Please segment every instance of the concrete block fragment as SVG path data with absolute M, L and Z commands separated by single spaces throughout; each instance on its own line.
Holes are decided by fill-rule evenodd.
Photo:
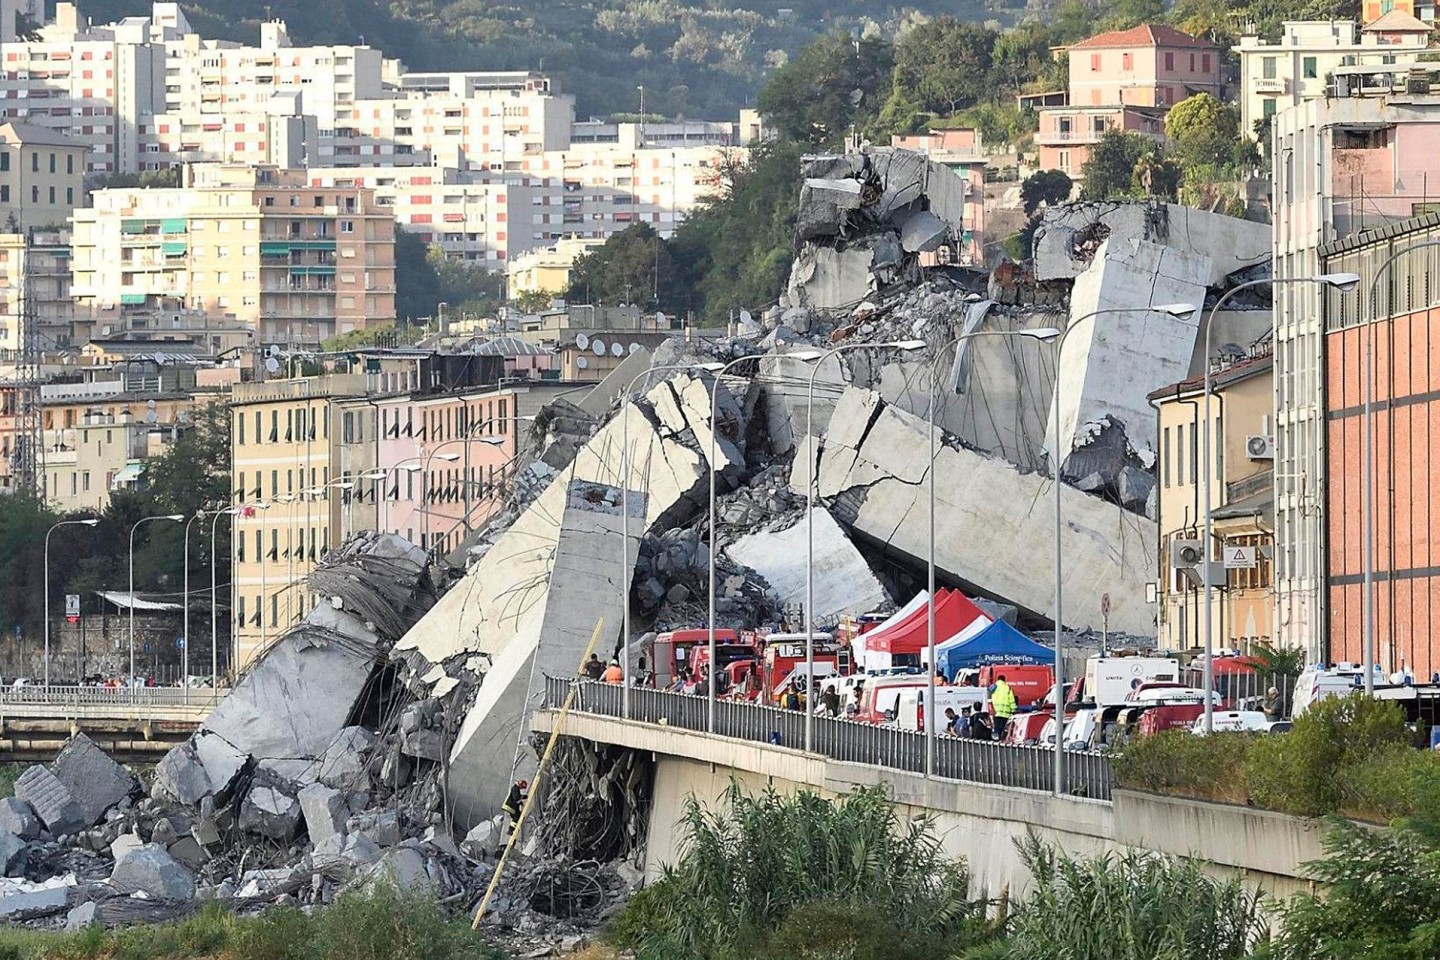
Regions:
M 434 885 L 427 870 L 424 856 L 411 847 L 395 847 L 385 853 L 372 869 L 370 876 L 370 885 L 389 884 L 402 893 L 422 893 L 432 890 Z
M 266 896 L 277 891 L 292 878 L 294 872 L 290 867 L 247 871 L 242 874 L 236 894 L 238 898 L 247 899 Z
M 401 741 L 401 750 L 407 756 L 434 761 L 440 761 L 444 755 L 444 746 L 443 737 L 440 731 L 431 729 L 426 729 L 402 734 Z
M 338 833 L 344 834 L 347 811 L 344 796 L 337 790 L 318 783 L 307 786 L 301 790 L 298 797 L 310 842 L 316 844 Z
M 186 836 L 178 839 L 168 845 L 167 850 L 175 860 L 190 869 L 197 870 L 203 866 L 210 858 L 198 842 L 192 836 Z
M 311 863 L 316 870 L 323 870 L 339 866 L 348 869 L 361 869 L 371 867 L 382 858 L 382 850 L 373 840 L 361 834 L 344 834 L 336 833 L 314 847 L 311 854 Z
M 351 790 L 369 786 L 366 771 L 366 758 L 376 739 L 373 733 L 361 727 L 346 727 L 336 733 L 320 757 L 317 780 L 321 783 L 338 789 Z
M 250 758 L 213 731 L 202 728 L 191 739 L 169 751 L 156 767 L 156 776 L 152 793 L 159 797 L 190 805 L 197 805 L 204 796 L 221 796 L 229 789 Z
M 24 854 L 27 848 L 26 840 L 7 832 L 0 832 L 0 873 L 7 877 L 17 875 L 24 866 Z
M 904 223 L 901 230 L 901 244 L 904 250 L 909 253 L 929 252 L 938 248 L 945 240 L 949 233 L 949 226 L 937 216 L 929 211 L 920 211 L 909 217 Z
M 73 875 L 35 882 L 17 878 L 11 879 L 0 879 L 0 919 L 18 914 L 37 915 L 47 912 L 59 912 L 65 909 L 71 892 L 76 884 Z
M 76 933 L 99 922 L 97 914 L 97 904 L 93 901 L 87 901 L 71 909 L 66 916 L 65 929 L 66 933 Z
M 54 836 L 75 832 L 90 824 L 85 821 L 84 812 L 65 785 L 43 766 L 36 765 L 27 769 L 15 782 L 15 796 L 30 805 L 47 830 Z
M 0 832 L 9 833 L 26 840 L 36 839 L 42 831 L 42 826 L 32 807 L 26 802 L 16 797 L 8 797 L 0 800 Z
M 110 844 L 109 849 L 113 860 L 117 862 L 129 854 L 143 847 L 146 843 L 140 836 L 134 833 L 125 833 L 120 835 Z
M 880 607 L 889 601 L 884 589 L 864 559 L 824 506 L 816 506 L 813 527 L 814 549 L 814 617 L 817 625 L 835 623 L 845 615 L 857 615 Z M 731 559 L 760 573 L 769 584 L 779 604 L 785 608 L 803 607 L 806 595 L 807 567 L 807 524 L 803 516 L 797 523 L 781 531 L 756 533 L 740 538 L 724 550 Z
M 195 879 L 192 872 L 175 861 L 163 847 L 155 844 L 147 844 L 130 852 L 117 862 L 111 876 L 111 883 L 119 890 L 126 893 L 142 892 L 155 899 L 174 901 L 191 900 L 195 894 Z
M 795 233 L 798 240 L 808 240 L 844 234 L 850 213 L 859 209 L 862 204 L 862 182 L 851 179 L 829 179 L 813 178 L 803 181 L 797 213 Z
M 240 807 L 239 826 L 244 831 L 288 843 L 296 834 L 301 816 L 301 806 L 296 798 L 275 785 L 257 784 L 247 793 Z
M 381 847 L 393 846 L 401 842 L 401 833 L 398 815 L 394 809 L 382 811 L 370 811 L 350 817 L 346 825 L 346 833 L 364 835 Z
M 139 791 L 139 782 L 133 774 L 115 761 L 83 733 L 76 733 L 57 756 L 51 767 L 53 773 L 68 789 L 79 808 L 86 825 L 97 823 L 107 809 Z
M 488 820 L 482 821 L 474 826 L 466 835 L 461 844 L 461 851 L 467 856 L 476 860 L 483 860 L 495 856 L 505 837 L 505 816 L 498 815 Z

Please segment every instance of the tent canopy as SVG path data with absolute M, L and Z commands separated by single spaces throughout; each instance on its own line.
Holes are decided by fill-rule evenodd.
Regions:
M 971 637 L 948 642 L 936 648 L 937 669 L 947 677 L 953 677 L 958 670 L 988 665 L 1009 664 L 1046 664 L 1053 661 L 1054 652 L 1052 648 L 1034 642 L 1003 621 L 994 621 L 981 632 Z
M 896 655 L 917 654 L 924 650 L 928 641 L 928 604 L 922 602 L 906 616 L 893 624 L 888 623 L 864 635 L 866 652 Z M 938 590 L 936 594 L 935 615 L 935 635 L 938 644 L 945 638 L 952 637 L 977 620 L 988 619 L 972 601 L 957 590 Z

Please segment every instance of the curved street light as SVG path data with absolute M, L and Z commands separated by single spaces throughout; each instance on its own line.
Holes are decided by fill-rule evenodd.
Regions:
M 44 649 L 43 682 L 47 691 L 50 684 L 50 594 L 48 557 L 50 537 L 53 532 L 60 527 L 77 525 L 93 528 L 101 522 L 94 518 L 59 521 L 47 530 L 44 540 L 43 562 L 44 566 Z
M 162 521 L 179 522 L 185 519 L 184 514 L 172 514 L 170 515 L 158 515 L 140 518 L 132 527 L 129 534 L 128 566 L 129 570 L 129 674 L 128 678 L 132 698 L 134 697 L 135 665 L 135 605 L 136 601 L 134 583 L 134 543 L 136 531 L 145 523 L 153 521 Z

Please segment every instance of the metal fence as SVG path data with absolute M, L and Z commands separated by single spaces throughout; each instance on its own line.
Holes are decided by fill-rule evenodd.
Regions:
M 938 778 L 1043 791 L 1053 790 L 1054 755 L 1051 749 L 1008 745 L 941 736 L 936 739 L 935 773 Z M 813 728 L 813 752 L 841 762 L 868 764 L 917 773 L 925 771 L 925 738 L 920 732 L 817 716 Z M 793 748 L 804 747 L 804 713 L 737 700 L 718 700 L 715 705 L 715 733 L 720 736 Z M 701 732 L 708 729 L 708 698 L 642 688 L 630 688 L 630 720 Z M 547 678 L 545 705 L 559 708 L 573 684 L 577 693 L 572 710 L 619 718 L 622 714 L 622 687 L 595 681 Z M 1105 755 L 1068 751 L 1065 760 L 1065 784 L 1068 795 L 1110 800 L 1114 774 Z
M 93 705 L 188 706 L 214 705 L 229 691 L 207 688 L 145 687 L 126 688 L 77 686 L 33 685 L 0 688 L 0 706 L 55 705 Z

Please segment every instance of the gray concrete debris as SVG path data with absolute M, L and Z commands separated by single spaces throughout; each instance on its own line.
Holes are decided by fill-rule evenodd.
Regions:
M 502 814 L 476 824 L 466 835 L 461 844 L 461 851 L 467 856 L 477 860 L 484 860 L 495 856 L 505 838 L 505 818 Z
M 859 180 L 811 178 L 803 182 L 795 231 L 796 237 L 802 241 L 841 236 L 847 233 L 851 213 L 860 209 L 863 204 L 863 185 Z
M 239 826 L 244 831 L 288 843 L 296 835 L 301 815 L 300 802 L 296 797 L 275 785 L 257 784 L 248 791 L 240 806 Z
M 242 874 L 236 894 L 239 899 L 250 899 L 264 897 L 278 891 L 291 881 L 295 871 L 287 867 L 280 868 L 251 870 Z
M 890 599 L 866 561 L 823 505 L 816 504 L 813 525 L 813 555 L 814 617 L 817 627 L 836 624 L 844 616 L 861 614 L 888 604 Z M 725 548 L 726 554 L 733 560 L 758 572 L 768 583 L 777 602 L 783 608 L 804 608 L 807 580 L 807 536 L 811 531 L 803 515 L 791 526 L 775 532 L 759 532 L 740 538 Z
M 381 848 L 370 838 L 360 834 L 348 835 L 337 833 L 316 844 L 311 853 L 311 862 L 315 869 L 324 870 L 340 866 L 350 870 L 368 868 L 379 862 L 382 856 Z
M 1049 619 L 1053 613 L 1053 582 L 1034 571 L 1055 552 L 1053 514 L 1039 505 L 1050 503 L 1054 490 L 1046 477 L 1020 473 L 1004 461 L 943 445 L 938 453 L 936 562 L 945 577 L 975 592 L 1010 603 L 1030 614 Z M 928 427 L 922 420 L 884 403 L 874 392 L 851 389 L 839 400 L 820 459 L 818 474 L 820 496 L 834 499 L 834 512 L 854 533 L 915 564 L 923 563 L 928 551 Z M 1153 523 L 1067 486 L 1062 487 L 1062 548 L 1070 596 L 1111 596 L 1110 629 L 1140 634 L 1153 631 L 1153 609 L 1145 600 L 1145 585 L 1154 575 L 1158 537 Z M 1077 603 L 1066 610 L 1073 626 L 1100 625 L 1099 604 L 1088 610 Z M 802 451 L 792 470 L 792 485 L 803 489 L 808 451 Z
M 180 901 L 193 899 L 196 888 L 194 874 L 174 860 L 164 848 L 156 844 L 147 844 L 128 853 L 116 863 L 111 876 L 111 884 L 124 893 L 142 892 L 154 899 Z
M 1112 236 L 1128 242 L 1143 241 L 1206 258 L 1206 266 L 1199 279 L 1204 286 L 1218 286 L 1231 274 L 1260 264 L 1272 257 L 1270 226 L 1184 206 L 1152 201 L 1110 201 L 1069 203 L 1046 207 L 1033 241 L 1035 280 L 1044 281 L 1077 277 L 1090 267 L 1103 241 Z
M 65 910 L 70 896 L 76 885 L 76 880 L 73 874 L 37 882 L 17 878 L 11 879 L 0 879 L 0 919 L 20 915 L 31 917 Z
M 98 907 L 94 901 L 87 901 L 76 906 L 67 913 L 64 930 L 68 933 L 76 933 L 98 922 Z
M 400 843 L 402 837 L 398 813 L 394 810 L 368 811 L 351 817 L 346 822 L 346 834 L 358 834 L 366 837 L 381 847 L 389 847 Z
M 900 240 L 902 247 L 906 253 L 932 252 L 944 243 L 949 234 L 949 227 L 936 215 L 927 211 L 920 211 L 906 219 L 901 231 Z
M 408 847 L 395 847 L 385 853 L 372 869 L 370 884 L 389 884 L 402 893 L 420 893 L 433 889 L 434 883 L 427 869 L 425 857 L 415 849 Z
M 185 836 L 178 839 L 168 845 L 167 850 L 174 859 L 191 870 L 198 870 L 210 859 L 201 845 L 192 836 Z
M 82 732 L 74 734 L 57 756 L 51 767 L 53 773 L 66 787 L 80 809 L 82 819 L 88 825 L 97 822 L 107 809 L 139 791 L 139 784 L 134 775 L 112 759 Z
M 15 782 L 15 796 L 30 805 L 47 830 L 56 836 L 75 832 L 89 825 L 84 816 L 84 812 L 65 785 L 43 766 L 36 765 L 27 769 Z
M 319 783 L 303 787 L 298 796 L 309 840 L 313 844 L 317 844 L 337 834 L 345 834 L 345 822 L 348 811 L 343 795 L 337 790 Z
M 133 833 L 123 833 L 116 837 L 109 846 L 112 859 L 117 862 L 129 854 L 139 849 L 145 845 L 145 841 L 138 835 Z
M 0 873 L 7 877 L 17 875 L 24 866 L 24 855 L 27 848 L 26 840 L 7 832 L 0 832 Z
M 201 728 L 190 740 L 167 753 L 157 765 L 152 795 L 189 805 L 198 804 L 205 796 L 221 796 L 227 793 L 249 758 L 213 731 Z
M 0 832 L 8 833 L 26 840 L 36 839 L 42 833 L 42 826 L 32 807 L 25 801 L 16 797 L 0 798 Z
M 351 726 L 341 729 L 326 747 L 319 761 L 318 782 L 337 789 L 354 790 L 368 786 L 368 777 L 366 773 L 366 759 L 376 740 L 375 734 L 364 728 Z

